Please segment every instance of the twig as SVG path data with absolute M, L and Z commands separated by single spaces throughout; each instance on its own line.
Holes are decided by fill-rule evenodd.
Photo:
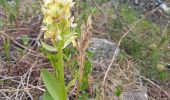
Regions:
M 17 92 L 16 93 L 15 99 L 17 100 L 18 98 L 17 98 L 18 96 L 17 96 L 19 91 L 19 89 L 22 84 L 22 87 L 24 87 L 24 88 L 28 88 L 29 79 L 31 72 L 32 68 L 34 67 L 35 64 L 36 64 L 36 61 L 32 65 L 31 68 L 23 75 L 23 78 L 21 77 L 21 81 L 20 84 L 18 85 L 18 87 L 17 87 Z M 33 100 L 33 98 L 31 95 L 28 91 L 27 89 L 25 91 L 30 96 L 31 100 Z M 26 84 L 26 87 L 25 87 L 25 85 L 24 85 L 24 79 L 26 79 L 26 77 L 27 77 L 27 84 Z M 20 96 L 20 99 L 22 99 L 22 96 Z M 27 76 L 28 76 L 28 77 Z

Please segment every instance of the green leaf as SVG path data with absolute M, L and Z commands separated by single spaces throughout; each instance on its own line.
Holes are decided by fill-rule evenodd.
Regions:
M 64 48 L 68 46 L 72 41 L 72 39 L 70 37 L 69 39 L 65 41 L 64 46 Z
M 51 95 L 50 95 L 48 91 L 45 91 L 43 94 L 42 100 L 54 100 Z
M 1 29 L 4 25 L 5 23 L 1 18 L 0 20 L 0 27 Z
M 24 45 L 28 45 L 30 39 L 29 38 L 27 35 L 25 35 L 21 37 L 21 39 Z
M 85 62 L 84 75 L 82 75 L 86 78 L 88 78 L 89 75 L 92 71 L 92 62 L 89 60 L 85 61 Z
M 60 40 L 60 41 L 57 48 L 59 49 L 57 50 L 63 50 L 64 49 L 63 45 L 64 47 L 64 40 Z
M 118 88 L 117 86 L 115 90 L 115 94 L 117 97 L 121 97 L 120 96 L 122 93 L 122 89 L 119 85 Z
M 49 45 L 42 41 L 41 40 L 41 44 L 43 48 L 51 52 L 56 52 L 58 50 L 56 48 Z
M 158 73 L 161 80 L 165 80 L 168 79 L 168 72 L 162 71 L 161 71 Z
M 73 86 L 75 85 L 76 81 L 76 79 L 74 79 L 70 81 L 66 87 L 67 91 L 68 90 Z
M 91 7 L 91 12 L 94 14 L 96 14 L 97 10 L 97 8 L 95 7 Z
M 70 60 L 70 56 L 69 58 L 66 54 L 62 55 L 64 56 L 64 60 L 65 58 L 68 62 Z
M 72 41 L 73 40 L 72 37 L 77 34 L 75 33 L 73 34 L 69 34 L 64 36 L 65 44 L 64 42 L 64 47 L 62 48 L 64 48 L 69 45 Z
M 88 81 L 89 80 L 86 79 L 82 80 L 81 89 L 83 91 L 87 89 L 88 89 L 89 83 L 88 85 Z
M 83 95 L 79 95 L 79 99 L 77 100 L 91 100 L 87 98 L 89 97 L 89 94 L 87 92 L 83 91 L 82 94 Z
M 92 59 L 94 55 L 94 53 L 90 51 L 88 51 L 87 54 L 90 59 Z
M 63 93 L 60 91 L 62 91 L 58 81 L 55 79 L 53 75 L 46 70 L 42 70 L 41 73 L 42 79 L 46 87 L 50 94 L 54 99 L 55 100 L 61 100 L 61 94 L 59 93 Z

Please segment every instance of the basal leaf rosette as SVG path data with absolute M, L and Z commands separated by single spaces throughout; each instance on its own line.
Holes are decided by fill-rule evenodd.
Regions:
M 44 25 L 42 29 L 43 30 L 45 31 L 44 36 L 45 39 L 51 39 L 52 42 L 61 41 L 59 40 L 64 40 L 64 47 L 66 47 L 69 43 L 70 42 L 75 43 L 72 45 L 76 45 L 75 44 L 76 33 L 72 32 L 71 29 L 72 28 L 76 26 L 76 25 L 77 24 L 73 23 L 74 19 L 75 18 L 71 16 L 71 9 L 74 4 L 75 3 L 71 0 L 43 0 L 44 2 L 43 6 L 42 7 L 42 12 L 44 16 L 44 17 L 43 21 Z

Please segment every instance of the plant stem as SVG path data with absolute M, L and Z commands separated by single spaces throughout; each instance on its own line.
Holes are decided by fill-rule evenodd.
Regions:
M 20 0 L 17 0 L 15 1 L 16 3 L 15 7 L 16 5 L 16 12 L 17 10 L 16 14 L 17 12 L 16 17 L 16 21 L 15 22 L 17 30 L 17 35 L 19 32 L 19 28 L 20 20 L 19 22 L 20 12 Z
M 61 90 L 62 94 L 61 92 L 62 96 L 61 95 L 62 99 L 62 100 L 66 100 L 67 96 L 67 94 L 65 86 L 64 73 L 64 65 L 63 52 L 63 47 L 62 49 L 63 45 L 63 41 L 61 39 L 58 49 L 58 65 L 61 67 L 57 67 L 59 68 L 55 70 L 57 70 L 56 73 L 57 71 L 59 75 L 58 76 L 60 77 L 58 77 L 60 84 L 61 82 L 61 86 L 62 92 Z
M 80 62 L 79 67 L 80 65 L 79 71 L 79 75 L 77 88 L 76 95 L 76 100 L 78 100 L 78 96 L 80 89 L 83 77 L 84 71 L 83 72 L 84 66 L 84 57 L 85 57 L 83 52 L 82 51 L 84 50 L 81 50 L 80 53 Z

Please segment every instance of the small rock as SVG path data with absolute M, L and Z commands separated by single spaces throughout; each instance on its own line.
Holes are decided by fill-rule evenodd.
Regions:
M 137 90 L 131 90 L 124 92 L 123 92 L 122 96 L 122 100 L 148 100 L 147 91 L 143 90 L 139 90 L 135 89 Z

